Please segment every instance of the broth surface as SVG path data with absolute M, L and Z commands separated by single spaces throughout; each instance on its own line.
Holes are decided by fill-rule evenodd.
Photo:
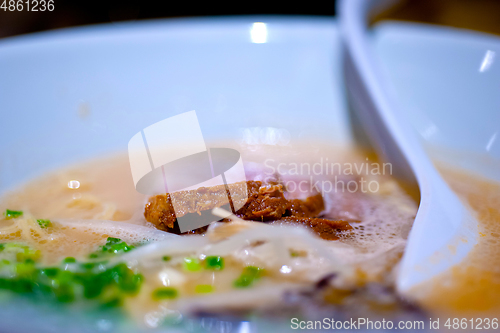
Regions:
M 454 267 L 451 271 L 436 278 L 434 283 L 429 289 L 423 290 L 421 302 L 428 308 L 442 314 L 459 314 L 473 316 L 484 315 L 498 315 L 500 311 L 500 183 L 445 166 L 441 166 L 440 170 L 445 179 L 459 196 L 476 214 L 479 224 L 480 237 L 478 243 L 461 264 Z
M 296 198 L 304 198 L 314 192 L 314 183 L 323 195 L 326 207 L 321 217 L 349 221 L 354 231 L 337 241 L 325 241 L 311 235 L 302 227 L 292 228 L 281 226 L 279 221 L 269 224 L 244 221 L 211 226 L 207 236 L 178 236 L 157 230 L 144 217 L 144 207 L 147 197 L 135 191 L 126 154 L 76 165 L 41 177 L 4 196 L 0 202 L 0 208 L 23 211 L 22 218 L 0 220 L 0 243 L 21 241 L 41 251 L 44 264 L 53 264 L 68 256 L 82 260 L 105 243 L 108 237 L 117 237 L 130 244 L 160 241 L 158 250 L 148 251 L 148 244 L 123 256 L 130 267 L 144 275 L 145 281 L 138 295 L 126 299 L 125 308 L 132 317 L 149 327 L 157 327 L 165 318 L 196 309 L 243 309 L 282 306 L 284 292 L 308 290 L 323 277 L 332 273 L 338 275 L 334 284 L 336 293 L 326 295 L 323 301 L 332 305 L 348 298 L 354 290 L 374 283 L 389 289 L 394 287 L 395 270 L 403 252 L 417 209 L 416 203 L 391 176 L 392 170 L 376 162 L 372 155 L 346 147 L 307 144 L 282 147 L 260 145 L 240 147 L 248 179 L 265 181 L 279 178 L 289 191 L 287 195 Z M 480 242 L 463 265 L 454 268 L 451 273 L 438 279 L 433 289 L 423 291 L 420 304 L 432 313 L 473 311 L 498 313 L 500 306 L 500 252 L 498 248 L 500 233 L 500 185 L 456 171 L 447 170 L 443 174 L 454 190 L 476 211 L 481 222 Z M 203 261 L 207 255 L 216 255 L 224 253 L 225 270 L 186 272 L 185 257 L 196 257 Z M 256 285 L 249 289 L 235 289 L 233 283 L 248 265 L 262 268 L 266 272 Z M 175 287 L 180 295 L 176 300 L 159 301 L 150 297 L 155 288 Z M 44 229 L 37 226 L 36 219 L 50 219 L 53 227 Z M 209 285 L 210 293 L 199 294 L 199 285 Z M 163 254 L 173 259 L 166 263 L 159 260 Z M 399 306 L 396 300 L 386 307 L 394 309 Z M 168 247 L 177 242 L 183 250 Z M 224 245 L 224 239 L 234 240 L 232 245 Z M 190 242 L 199 242 L 199 246 L 189 246 Z M 300 183 L 307 184 L 301 191 Z M 340 297 L 337 290 L 343 290 Z

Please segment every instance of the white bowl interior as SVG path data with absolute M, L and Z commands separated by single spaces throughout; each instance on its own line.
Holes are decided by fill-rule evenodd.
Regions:
M 374 44 L 402 112 L 406 113 L 409 121 L 413 124 L 434 158 L 477 172 L 500 181 L 500 37 L 474 32 L 429 25 L 395 22 L 383 22 L 374 28 Z
M 145 127 L 179 113 L 196 110 L 205 140 L 218 139 L 241 140 L 244 128 L 260 134 L 262 141 L 269 131 L 286 130 L 292 139 L 319 139 L 338 142 L 350 142 L 341 72 L 339 33 L 332 18 L 318 18 L 243 17 L 218 19 L 182 19 L 108 25 L 62 30 L 0 40 L 0 105 L 2 130 L 0 134 L 0 192 L 40 172 L 89 157 L 126 150 L 129 139 Z M 252 43 L 253 22 L 265 22 L 266 43 Z
M 0 40 L 0 192 L 47 170 L 90 157 L 126 150 L 129 139 L 145 127 L 176 114 L 196 109 L 205 139 L 243 140 L 245 129 L 257 134 L 258 140 L 265 141 L 270 131 L 286 130 L 292 139 L 315 139 L 338 143 L 352 143 L 347 107 L 344 97 L 339 34 L 334 20 L 317 18 L 246 17 L 217 19 L 185 19 L 106 25 L 49 32 Z M 496 138 L 500 125 L 500 66 L 493 60 L 481 71 L 486 54 L 500 55 L 500 45 L 496 39 L 443 29 L 416 25 L 387 23 L 375 29 L 375 44 L 402 106 L 417 130 L 430 145 L 485 154 L 495 160 L 500 158 L 500 144 Z M 266 22 L 266 43 L 252 43 L 253 22 Z M 500 180 L 499 169 L 484 170 Z

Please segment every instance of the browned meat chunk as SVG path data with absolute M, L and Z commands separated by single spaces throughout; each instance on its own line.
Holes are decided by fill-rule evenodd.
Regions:
M 228 194 L 224 185 L 209 187 L 202 187 L 196 190 L 174 192 L 151 197 L 146 205 L 144 214 L 147 221 L 153 223 L 162 229 L 169 228 L 174 228 L 174 224 L 177 216 L 180 217 L 190 213 L 196 213 L 227 205 Z M 247 181 L 246 185 L 248 193 L 248 200 L 244 206 L 236 212 L 236 215 L 243 219 L 264 221 L 278 219 L 284 214 L 288 206 L 288 202 L 284 197 L 281 185 L 276 185 L 262 186 L 261 181 Z M 236 200 L 243 200 L 238 197 L 238 193 L 242 192 L 245 184 L 241 183 L 231 184 L 232 193 L 236 193 Z M 172 197 L 177 204 L 177 209 L 175 212 L 172 202 Z
M 339 220 L 330 220 L 321 218 L 301 217 L 284 217 L 274 223 L 287 224 L 301 224 L 313 230 L 320 237 L 326 240 L 336 240 L 340 238 L 339 236 L 344 232 L 352 229 L 348 222 L 343 221 Z
M 261 181 L 247 181 L 246 185 L 248 200 L 243 195 L 245 183 L 237 183 L 229 185 L 233 194 L 229 202 L 231 207 L 226 208 L 234 211 L 234 203 L 240 203 L 239 207 L 246 200 L 245 204 L 235 212 L 236 216 L 243 219 L 263 222 L 280 220 L 278 222 L 301 224 L 311 228 L 323 238 L 331 240 L 338 239 L 338 232 L 352 229 L 347 222 L 316 218 L 324 209 L 323 199 L 320 193 L 303 200 L 297 199 L 289 200 L 285 198 L 282 185 L 276 184 L 262 185 Z M 180 234 L 176 220 L 176 216 L 180 217 L 187 214 L 198 213 L 218 207 L 229 206 L 227 203 L 228 193 L 224 185 L 209 187 L 202 187 L 196 190 L 174 192 L 151 197 L 146 205 L 144 213 L 146 220 L 154 224 L 160 229 Z M 186 233 L 191 234 L 205 233 L 207 226 Z M 177 203 L 178 208 L 175 213 L 171 198 Z
M 324 209 L 324 204 L 322 196 L 320 193 L 316 194 L 316 195 L 309 197 L 304 200 L 297 199 L 289 200 L 289 204 L 286 216 L 307 217 L 315 217 L 319 215 Z
M 248 202 L 234 214 L 237 216 L 246 220 L 267 221 L 279 219 L 284 215 L 290 203 L 285 198 L 283 192 L 283 187 L 280 185 L 270 185 L 262 186 L 261 181 L 247 181 L 248 195 Z
M 146 206 L 144 215 L 147 221 L 154 223 L 160 229 L 164 230 L 166 228 L 173 228 L 174 224 L 176 220 L 176 217 L 169 193 L 166 194 L 150 197 Z
M 198 213 L 202 211 L 209 210 L 227 205 L 228 194 L 224 185 L 209 187 L 202 187 L 196 190 L 174 192 L 151 197 L 146 205 L 144 213 L 146 220 L 153 223 L 162 229 L 167 228 L 173 228 L 176 221 L 176 216 L 180 217 L 190 213 Z M 177 204 L 177 209 L 175 212 L 172 202 L 172 198 Z M 238 184 L 234 184 L 231 186 L 238 186 Z M 241 182 L 241 187 L 244 185 Z

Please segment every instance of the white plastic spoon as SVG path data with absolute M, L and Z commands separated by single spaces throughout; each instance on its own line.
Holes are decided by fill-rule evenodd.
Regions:
M 397 281 L 397 288 L 400 293 L 410 298 L 416 298 L 415 287 L 430 282 L 434 277 L 461 262 L 477 242 L 478 235 L 477 221 L 441 177 L 424 151 L 413 129 L 402 114 L 385 81 L 372 47 L 367 25 L 369 14 L 390 2 L 377 0 L 344 0 L 339 3 L 338 10 L 345 48 L 344 70 L 348 96 L 359 119 L 377 151 L 382 158 L 393 164 L 394 175 L 411 182 L 416 182 L 420 190 L 420 203 L 417 215 L 408 238 L 408 243 L 401 264 Z

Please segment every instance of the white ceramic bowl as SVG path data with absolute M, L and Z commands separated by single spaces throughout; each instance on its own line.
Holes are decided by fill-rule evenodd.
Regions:
M 333 18 L 281 17 L 241 17 L 243 18 L 182 19 L 95 26 L 55 31 L 0 40 L 0 108 L 2 129 L 0 133 L 0 191 L 42 171 L 93 156 L 118 151 L 126 151 L 128 142 L 133 135 L 147 126 L 179 113 L 196 110 L 205 140 L 218 139 L 241 140 L 244 128 L 268 130 L 285 129 L 292 139 L 313 138 L 345 142 L 350 140 L 343 93 L 338 32 Z M 253 22 L 265 22 L 266 43 L 254 43 L 251 38 L 263 38 L 262 24 L 257 31 L 261 36 L 254 36 Z
M 299 17 L 240 17 L 242 18 L 182 19 L 94 26 L 34 34 L 0 40 L 0 192 L 45 171 L 87 158 L 126 150 L 129 139 L 144 127 L 179 113 L 196 109 L 205 139 L 243 140 L 248 129 L 260 140 L 269 140 L 269 133 L 285 133 L 292 139 L 319 139 L 334 143 L 353 143 L 342 82 L 339 33 L 334 19 Z M 500 54 L 497 40 L 435 28 L 404 24 L 378 26 L 374 36 L 377 49 L 401 99 L 401 103 L 417 129 L 429 143 L 456 149 L 484 149 L 496 159 L 500 153 L 497 136 L 500 117 L 500 67 L 494 60 L 484 72 L 480 68 L 488 50 Z M 60 318 L 49 312 L 39 316 L 31 310 L 29 321 L 19 319 L 19 306 L 1 310 L 2 328 L 15 328 L 19 331 L 40 331 L 39 320 L 55 323 L 60 327 L 73 324 L 71 317 Z M 447 132 L 465 129 L 464 141 L 447 141 Z M 255 30 L 254 22 L 266 23 Z M 99 326 L 80 327 L 92 331 Z
M 285 139 L 318 139 L 343 143 L 351 142 L 342 83 L 339 34 L 334 18 L 282 17 L 243 17 L 239 18 L 182 19 L 95 26 L 48 32 L 0 40 L 0 192 L 43 172 L 88 158 L 126 150 L 132 136 L 147 126 L 182 112 L 196 110 L 205 140 L 223 139 L 234 140 L 256 139 L 261 141 L 275 140 L 277 133 Z M 32 309 L 25 303 L 15 304 L 0 309 L 1 330 L 38 332 L 57 327 L 62 331 L 70 326 L 72 332 L 93 332 L 110 326 L 104 321 L 76 323 L 73 315 L 62 316 L 47 309 Z M 242 330 L 248 329 L 248 323 L 241 323 Z M 285 331 L 289 329 L 289 323 L 283 323 Z M 31 320 L 22 320 L 27 315 Z
M 374 28 L 374 41 L 377 52 L 402 109 L 418 132 L 433 158 L 476 172 L 500 181 L 500 37 L 472 31 L 429 25 L 386 21 Z

